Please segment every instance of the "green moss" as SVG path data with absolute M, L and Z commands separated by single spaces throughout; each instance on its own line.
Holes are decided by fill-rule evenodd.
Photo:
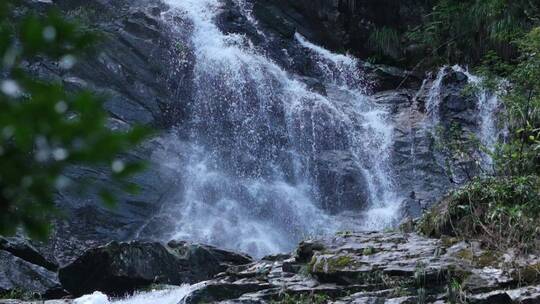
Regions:
M 482 253 L 479 257 L 476 258 L 476 264 L 481 267 L 485 267 L 492 266 L 496 265 L 499 259 L 499 255 L 497 252 L 490 250 L 486 250 L 486 251 Z
M 362 254 L 365 256 L 367 256 L 372 255 L 376 253 L 376 249 L 372 247 L 367 247 L 366 249 L 365 247 Z
M 522 268 L 517 272 L 516 273 L 514 279 L 518 280 L 521 282 L 527 283 L 531 284 L 540 281 L 540 263 L 535 263 Z
M 39 295 L 35 294 L 31 292 L 25 291 L 19 289 L 15 289 L 7 292 L 0 292 L 0 299 L 13 299 L 26 301 L 39 300 Z
M 455 254 L 455 258 L 456 257 L 463 260 L 470 261 L 472 262 L 474 260 L 474 256 L 472 251 L 469 249 L 462 249 Z
M 308 270 L 312 273 L 330 273 L 342 270 L 349 266 L 353 266 L 355 262 L 353 258 L 349 256 L 345 255 L 341 255 L 337 256 L 313 256 L 311 261 L 308 264 Z
M 442 235 L 441 239 L 443 246 L 448 248 L 454 245 L 460 241 L 459 239 L 455 237 L 443 236 Z
M 342 269 L 348 266 L 350 266 L 354 263 L 354 259 L 349 256 L 343 255 L 341 256 L 333 257 L 328 259 L 327 262 L 329 269 Z
M 318 261 L 320 260 L 319 259 L 317 255 L 314 255 L 311 260 L 308 264 L 308 272 L 311 273 L 323 272 L 323 263 Z

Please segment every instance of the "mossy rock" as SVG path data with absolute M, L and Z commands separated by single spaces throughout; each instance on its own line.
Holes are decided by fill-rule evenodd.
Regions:
M 475 264 L 481 267 L 485 267 L 494 266 L 498 264 L 500 256 L 500 254 L 495 251 L 490 250 L 486 250 L 479 256 L 475 258 Z
M 368 248 L 364 248 L 363 252 L 361 253 L 365 256 L 373 255 L 377 253 L 379 251 L 373 247 L 366 247 Z
M 25 291 L 20 289 L 15 289 L 8 291 L 3 291 L 5 292 L 0 291 L 0 299 L 8 299 L 15 300 L 32 301 L 38 300 L 40 299 L 40 295 L 29 291 Z
M 513 278 L 518 281 L 530 284 L 536 283 L 540 281 L 540 262 L 532 264 L 526 266 L 519 269 L 514 273 Z
M 448 248 L 451 247 L 461 241 L 460 240 L 460 239 L 456 237 L 445 236 L 441 236 L 441 241 L 444 247 Z
M 284 294 L 281 299 L 269 302 L 275 304 L 319 304 L 328 303 L 330 299 L 329 296 L 322 294 L 317 294 L 303 295 L 305 294 L 298 295 L 294 295 Z
M 310 272 L 315 273 L 334 273 L 346 269 L 346 268 L 355 266 L 355 261 L 352 257 L 347 255 L 325 256 L 316 255 L 312 257 L 312 259 L 308 265 Z
M 474 255 L 471 249 L 469 248 L 465 248 L 467 249 L 463 249 L 457 252 L 455 256 L 460 259 L 463 260 L 471 262 L 474 260 Z

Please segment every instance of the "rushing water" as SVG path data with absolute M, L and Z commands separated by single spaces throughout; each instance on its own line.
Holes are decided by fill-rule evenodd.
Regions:
M 191 292 L 198 286 L 196 285 L 183 285 L 185 286 L 171 287 L 167 289 L 139 293 L 125 298 L 117 299 L 112 299 L 100 292 L 95 292 L 92 294 L 81 297 L 74 300 L 73 304 L 178 304 Z
M 366 94 L 367 86 L 356 59 L 350 56 L 335 54 L 308 41 L 300 35 L 296 34 L 296 42 L 307 52 L 326 91 L 322 93 L 312 89 L 299 76 L 287 71 L 258 50 L 246 35 L 223 33 L 215 23 L 222 4 L 219 0 L 166 0 L 172 9 L 163 17 L 170 21 L 175 16 L 189 20 L 192 31 L 189 46 L 194 55 L 194 96 L 189 108 L 192 118 L 189 123 L 188 139 L 181 139 L 173 134 L 162 140 L 164 149 L 152 155 L 156 161 L 178 172 L 181 188 L 174 197 L 175 208 L 166 211 L 176 220 L 175 232 L 168 237 L 192 240 L 247 252 L 255 256 L 290 250 L 300 240 L 310 235 L 332 233 L 340 230 L 381 229 L 395 223 L 402 199 L 395 190 L 392 169 L 389 163 L 394 128 L 389 121 L 387 109 L 378 105 Z M 326 183 L 344 183 L 338 179 L 330 181 L 320 175 L 338 165 L 332 162 L 329 169 L 322 170 L 321 158 L 337 155 L 346 159 L 365 181 L 356 187 L 365 192 L 365 197 L 358 196 L 351 202 L 340 193 L 328 197 Z M 257 23 L 250 13 L 250 7 L 241 0 L 236 0 L 249 21 Z M 348 208 L 339 208 L 343 204 L 348 204 Z M 357 210 L 367 210 L 364 214 Z

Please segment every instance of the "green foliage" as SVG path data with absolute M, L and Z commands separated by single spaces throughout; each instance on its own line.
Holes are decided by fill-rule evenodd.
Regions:
M 4 292 L 4 293 L 0 292 L 0 299 L 14 299 L 28 301 L 34 301 L 39 300 L 39 296 L 38 294 L 34 294 L 30 292 L 24 291 L 19 289 L 15 289 L 8 292 Z
M 451 304 L 462 304 L 467 303 L 466 295 L 464 291 L 461 283 L 455 278 L 453 278 L 449 283 L 447 287 L 447 295 L 448 299 Z
M 499 176 L 485 179 L 478 179 L 453 194 L 452 205 L 450 209 L 454 223 L 454 232 L 461 236 L 472 237 L 482 235 L 487 243 L 494 248 L 501 248 L 514 247 L 525 251 L 538 249 L 538 229 L 537 224 L 540 217 L 540 178 L 536 175 L 503 178 Z
M 424 22 L 419 26 L 409 31 L 406 35 L 411 42 L 421 44 L 429 55 L 427 59 L 433 64 L 452 63 L 478 63 L 488 52 L 495 52 L 500 56 L 508 60 L 516 57 L 516 49 L 512 42 L 521 37 L 538 22 L 539 6 L 536 1 L 520 0 L 471 0 L 465 1 L 439 0 L 428 15 L 424 16 Z
M 15 8 L 11 2 L 2 1 L 0 7 L 0 234 L 13 234 L 21 225 L 31 237 L 47 237 L 51 216 L 59 213 L 54 204 L 54 196 L 56 191 L 66 186 L 68 181 L 64 174 L 66 168 L 73 165 L 110 166 L 111 177 L 128 188 L 130 184 L 124 179 L 143 168 L 141 163 L 120 160 L 119 155 L 142 140 L 148 133 L 146 129 L 138 126 L 128 131 L 115 131 L 108 127 L 108 113 L 102 108 L 103 98 L 87 91 L 67 92 L 61 83 L 39 80 L 25 72 L 25 66 L 37 58 L 58 62 L 59 68 L 69 70 L 97 39 L 97 35 L 63 19 L 59 13 L 53 11 L 44 16 L 31 13 L 20 16 L 12 16 Z M 111 203 L 115 200 L 113 194 L 101 189 L 105 202 Z
M 395 59 L 399 59 L 402 55 L 401 44 L 400 46 L 401 40 L 400 33 L 395 29 L 387 27 L 383 27 L 374 30 L 370 35 L 368 42 L 370 48 L 376 52 L 379 56 L 388 57 Z
M 534 174 L 540 174 L 540 52 L 540 27 L 533 29 L 522 38 L 517 40 L 515 44 L 520 54 L 515 64 L 509 64 L 493 56 L 484 61 L 484 65 L 479 70 L 486 80 L 487 85 L 491 87 L 493 83 L 506 83 L 506 87 L 499 93 L 505 108 L 503 121 L 510 134 L 505 143 L 499 144 L 496 150 L 492 153 L 495 163 L 495 175 L 506 176 L 520 176 Z
M 516 59 L 519 53 L 514 42 L 522 37 L 535 26 L 540 25 L 540 5 L 538 1 L 528 0 L 428 0 L 419 2 L 415 9 L 419 11 L 427 11 L 418 21 L 414 18 L 405 24 L 375 28 L 370 35 L 367 45 L 372 52 L 370 59 L 380 62 L 402 65 L 417 68 L 429 69 L 446 64 L 462 64 L 475 65 L 481 62 L 487 54 L 495 54 L 506 61 L 511 62 Z M 400 9 L 407 10 L 408 3 L 400 4 Z
M 484 78 L 483 86 L 498 92 L 505 108 L 501 120 L 507 131 L 505 138 L 497 144 L 493 151 L 486 149 L 475 138 L 467 138 L 460 130 L 444 137 L 447 141 L 444 152 L 447 159 L 454 164 L 472 163 L 481 168 L 482 164 L 475 158 L 479 149 L 490 155 L 493 160 L 493 167 L 484 169 L 480 177 L 471 179 L 464 187 L 454 192 L 448 200 L 444 214 L 425 216 L 420 228 L 428 232 L 448 232 L 461 237 L 480 237 L 495 248 L 517 247 L 525 251 L 540 250 L 540 231 L 537 224 L 540 219 L 540 27 L 536 27 L 513 42 L 518 53 L 514 62 L 506 61 L 493 52 L 487 55 L 478 71 Z M 472 167 L 468 165 L 465 169 Z

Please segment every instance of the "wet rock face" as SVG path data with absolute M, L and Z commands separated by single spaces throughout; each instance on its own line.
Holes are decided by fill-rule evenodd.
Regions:
M 87 251 L 79 258 L 72 263 L 60 269 L 59 276 L 63 286 L 73 295 L 78 296 L 95 291 L 100 291 L 113 295 L 123 295 L 127 293 L 154 283 L 163 284 L 180 285 L 186 283 L 196 283 L 210 278 L 232 265 L 245 264 L 251 262 L 250 257 L 202 245 L 190 244 L 183 242 L 172 242 L 167 245 L 159 243 L 148 243 L 142 242 L 120 243 L 113 242 L 105 246 L 92 249 Z
M 396 180 L 403 192 L 409 194 L 403 210 L 406 216 L 418 217 L 428 208 L 443 197 L 450 190 L 464 180 L 460 175 L 461 171 L 455 169 L 454 176 L 449 173 L 449 169 L 441 152 L 441 145 L 449 139 L 441 138 L 441 134 L 445 134 L 457 126 L 464 132 L 478 135 L 481 127 L 481 119 L 479 119 L 478 98 L 469 92 L 470 79 L 464 73 L 447 68 L 442 71 L 444 74 L 438 86 L 435 73 L 427 77 L 419 88 L 410 87 L 382 92 L 375 94 L 379 102 L 391 105 L 393 114 L 392 118 L 396 126 L 392 161 L 397 173 Z M 432 113 L 427 108 L 429 103 L 437 103 Z
M 325 210 L 337 213 L 347 210 L 353 210 L 358 211 L 365 210 L 369 195 L 365 187 L 367 183 L 359 168 L 358 163 L 354 161 L 354 158 L 348 151 L 326 151 L 321 154 L 318 159 L 318 163 L 316 167 L 318 180 L 318 187 L 321 193 L 321 200 Z
M 329 303 L 430 303 L 445 303 L 456 301 L 457 297 L 466 298 L 468 303 L 537 303 L 540 298 L 538 291 L 540 286 L 519 287 L 520 281 L 514 279 L 497 258 L 486 264 L 485 256 L 490 253 L 485 251 L 476 243 L 453 242 L 427 238 L 414 234 L 390 233 L 344 233 L 331 237 L 314 239 L 301 243 L 295 253 L 289 256 L 273 256 L 250 264 L 232 267 L 220 274 L 193 293 L 187 298 L 186 303 L 218 302 L 223 303 L 268 303 L 286 298 L 291 300 L 312 299 L 317 295 L 324 295 L 324 299 Z
M 103 35 L 95 50 L 95 55 L 88 58 L 80 58 L 72 70 L 62 70 L 54 63 L 45 61 L 37 62 L 29 67 L 31 73 L 38 77 L 62 82 L 69 90 L 89 89 L 105 96 L 105 107 L 111 115 L 110 125 L 114 128 L 124 129 L 134 124 L 146 124 L 158 130 L 166 130 L 183 122 L 186 117 L 185 102 L 190 101 L 193 62 L 191 53 L 186 46 L 190 37 L 190 28 L 186 21 L 178 18 L 173 22 L 187 23 L 174 32 L 160 15 L 169 8 L 161 1 L 104 1 L 98 0 L 82 1 L 61 0 L 48 2 L 28 1 L 33 9 L 41 11 L 54 6 L 68 16 L 77 18 L 93 27 Z M 148 232 L 148 224 L 161 207 L 171 189 L 180 189 L 176 182 L 165 177 L 170 173 L 151 164 L 147 170 L 130 180 L 141 187 L 140 195 L 129 195 L 107 178 L 108 167 L 95 168 L 73 167 L 66 172 L 66 176 L 74 181 L 91 180 L 93 185 L 83 193 L 76 187 L 65 189 L 57 197 L 58 207 L 67 214 L 55 223 L 55 229 L 51 241 L 40 247 L 55 256 L 59 264 L 64 265 L 71 262 L 88 248 L 105 244 L 113 240 L 121 241 L 158 234 L 158 228 Z M 148 159 L 150 154 L 160 146 L 158 142 L 150 140 L 127 154 L 127 159 Z M 103 207 L 99 194 L 91 189 L 108 188 L 118 196 L 118 208 L 112 210 Z

